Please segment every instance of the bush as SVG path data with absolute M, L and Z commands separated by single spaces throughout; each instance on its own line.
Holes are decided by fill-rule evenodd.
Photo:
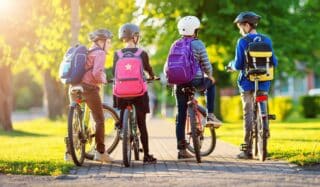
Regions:
M 242 112 L 242 106 L 241 97 L 239 96 L 232 96 L 234 97 L 226 96 L 222 96 L 221 99 L 221 112 L 222 118 L 224 121 L 233 122 L 241 120 L 242 118 L 243 113 Z
M 270 98 L 268 102 L 269 106 L 269 114 L 275 114 L 278 121 L 282 121 L 286 119 L 289 115 L 291 112 L 293 108 L 293 101 L 291 97 L 281 96 L 277 96 L 279 97 Z
M 302 113 L 305 118 L 315 118 L 320 112 L 320 96 L 302 96 L 299 98 L 299 102 L 302 107 Z
M 242 105 L 241 98 L 240 96 L 234 96 L 232 97 L 224 96 L 222 97 L 221 98 L 221 113 L 223 120 L 231 122 L 239 121 L 239 120 L 243 119 Z M 277 97 L 273 98 L 270 98 L 268 102 L 269 102 L 269 113 L 271 114 L 275 114 L 278 120 L 280 121 L 286 119 L 292 110 L 293 106 L 292 98 L 288 97 Z

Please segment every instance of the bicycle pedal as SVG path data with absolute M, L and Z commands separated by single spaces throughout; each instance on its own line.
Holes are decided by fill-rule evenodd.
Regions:
M 274 114 L 269 114 L 268 117 L 269 120 L 276 120 L 276 115 Z

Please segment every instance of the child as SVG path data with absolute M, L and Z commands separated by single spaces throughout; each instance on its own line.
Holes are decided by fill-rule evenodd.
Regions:
M 90 109 L 94 120 L 96 124 L 95 140 L 96 146 L 96 150 L 94 156 L 94 160 L 104 162 L 110 162 L 113 160 L 106 151 L 104 143 L 104 116 L 103 112 L 102 103 L 99 93 L 100 85 L 106 82 L 106 77 L 104 69 L 106 54 L 111 46 L 112 33 L 106 29 L 99 29 L 89 34 L 89 39 L 92 43 L 92 47 L 88 50 L 93 52 L 89 52 L 87 59 L 86 68 L 88 70 L 84 75 L 82 79 L 81 85 L 84 90 L 83 95 L 85 99 L 86 103 Z
M 178 159 L 191 158 L 192 156 L 186 151 L 185 128 L 187 113 L 187 103 L 188 99 L 186 95 L 181 89 L 185 87 L 191 85 L 200 88 L 205 87 L 207 90 L 206 96 L 207 100 L 207 108 L 208 112 L 207 121 L 207 126 L 212 126 L 216 128 L 220 127 L 222 123 L 221 121 L 217 119 L 213 113 L 214 108 L 215 86 L 215 80 L 212 75 L 212 67 L 209 61 L 205 46 L 202 41 L 197 38 L 198 34 L 198 30 L 200 26 L 200 22 L 198 18 L 194 16 L 188 16 L 181 18 L 178 23 L 179 34 L 183 37 L 179 40 L 191 41 L 190 43 L 196 64 L 195 65 L 196 72 L 194 77 L 190 82 L 183 84 L 177 84 L 175 93 L 178 110 L 176 121 L 176 130 L 178 154 Z M 164 73 L 168 75 L 168 61 L 164 67 Z
M 144 164 L 152 163 L 156 163 L 157 159 L 153 157 L 154 156 L 149 154 L 148 135 L 146 124 L 146 113 L 150 113 L 149 102 L 149 98 L 147 90 L 142 96 L 133 97 L 130 100 L 135 106 L 137 108 L 136 113 L 138 127 L 141 134 L 140 138 L 142 145 L 144 153 L 144 158 L 143 160 Z M 140 31 L 138 26 L 130 23 L 125 23 L 119 30 L 119 39 L 125 43 L 125 48 L 121 49 L 121 53 L 130 53 L 134 54 L 140 49 L 136 47 L 139 42 L 140 35 Z M 140 55 L 143 65 L 143 69 L 148 73 L 150 78 L 154 80 L 154 74 L 152 69 L 149 63 L 149 58 L 147 53 L 143 49 Z M 124 110 L 127 104 L 127 99 L 122 98 L 114 96 L 114 106 L 121 109 L 120 118 L 122 123 Z M 113 74 L 115 74 L 115 71 L 119 57 L 117 53 L 114 54 Z

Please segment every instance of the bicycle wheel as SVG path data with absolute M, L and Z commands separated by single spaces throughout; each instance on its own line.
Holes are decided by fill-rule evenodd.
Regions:
M 267 154 L 267 142 L 266 129 L 264 127 L 264 121 L 262 117 L 261 109 L 258 106 L 257 115 L 257 136 L 258 140 L 257 143 L 258 147 L 259 159 L 261 161 L 265 161 Z
M 83 164 L 85 156 L 85 144 L 83 139 L 84 137 L 83 133 L 85 129 L 82 129 L 82 112 L 80 107 L 78 104 L 69 108 L 68 121 L 68 141 L 69 151 L 75 165 L 80 166 Z
M 106 151 L 110 154 L 112 153 L 118 144 L 120 139 L 120 132 L 119 125 L 116 124 L 120 122 L 120 121 L 119 117 L 115 110 L 111 107 L 105 104 L 103 104 L 103 111 L 104 117 L 105 131 L 104 142 L 106 149 Z M 90 147 L 85 149 L 90 151 L 86 151 L 85 157 L 88 159 L 93 160 L 95 148 L 95 145 L 94 136 L 91 136 L 91 134 L 95 135 L 95 123 L 91 115 L 90 116 L 90 125 L 93 129 L 89 136 L 90 136 L 89 141 L 87 143 L 86 147 Z
M 129 167 L 131 162 L 131 123 L 131 112 L 127 109 L 125 109 L 123 117 L 123 122 L 122 126 L 123 130 L 123 137 L 122 141 L 123 145 L 122 144 L 123 158 L 123 162 L 125 166 L 125 167 Z
M 193 145 L 194 153 L 196 157 L 197 162 L 200 163 L 201 163 L 200 146 L 200 133 L 197 127 L 199 124 L 197 122 L 196 115 L 196 111 L 193 109 L 194 108 L 189 106 L 188 109 L 189 118 L 189 122 L 191 129 L 191 137 Z M 191 144 L 191 141 L 190 142 Z
M 213 152 L 215 148 L 216 144 L 216 136 L 215 129 L 212 127 L 205 128 L 206 122 L 206 111 L 203 107 L 199 106 L 198 106 L 196 114 L 196 119 L 198 124 L 200 124 L 198 127 L 200 131 L 200 142 L 199 140 L 200 146 L 200 155 L 203 156 L 207 156 Z M 190 152 L 195 153 L 195 151 L 194 147 L 190 144 L 188 144 L 187 148 Z M 189 136 L 189 142 L 191 142 L 191 136 Z

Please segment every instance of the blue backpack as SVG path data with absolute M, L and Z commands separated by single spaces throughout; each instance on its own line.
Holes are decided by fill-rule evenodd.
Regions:
M 59 76 L 61 80 L 61 82 L 65 84 L 69 84 L 73 85 L 81 83 L 82 79 L 82 78 L 86 72 L 92 69 L 93 68 L 90 68 L 86 70 L 85 67 L 86 62 L 88 53 L 97 50 L 103 50 L 99 48 L 95 48 L 91 50 L 88 50 L 86 46 L 82 45 L 76 45 L 68 49 L 64 56 L 63 60 L 60 65 L 59 70 Z
M 193 38 L 189 38 L 185 37 L 176 41 L 171 48 L 167 59 L 166 76 L 169 84 L 182 84 L 190 82 L 195 77 L 198 67 L 199 69 L 199 65 L 195 60 L 191 46 L 191 42 L 195 39 Z

